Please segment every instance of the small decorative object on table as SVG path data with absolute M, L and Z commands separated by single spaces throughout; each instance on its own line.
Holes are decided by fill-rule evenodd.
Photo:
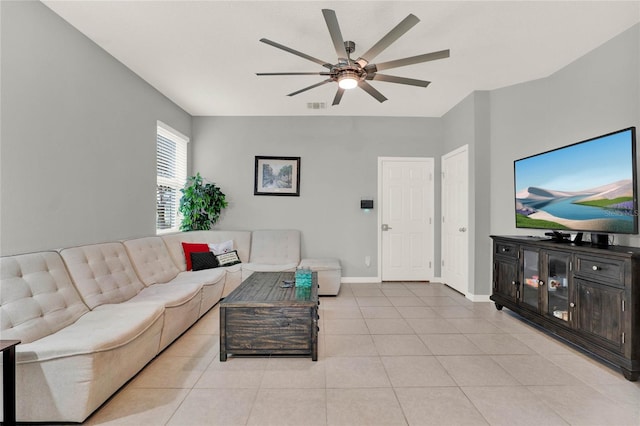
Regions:
M 312 284 L 312 272 L 310 268 L 297 268 L 295 275 L 295 286 L 297 287 L 310 288 Z

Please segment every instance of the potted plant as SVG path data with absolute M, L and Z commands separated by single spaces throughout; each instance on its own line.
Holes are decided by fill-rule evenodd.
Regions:
M 209 230 L 218 221 L 222 209 L 228 205 L 224 194 L 218 186 L 213 183 L 206 183 L 198 172 L 195 176 L 188 177 L 184 187 L 181 189 L 182 195 L 180 202 L 179 210 L 182 215 L 182 220 L 180 228 L 182 231 L 203 230 Z

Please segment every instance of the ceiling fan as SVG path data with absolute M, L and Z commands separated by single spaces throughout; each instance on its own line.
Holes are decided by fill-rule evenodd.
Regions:
M 334 64 L 324 61 L 265 38 L 259 40 L 264 43 L 280 49 L 321 65 L 329 70 L 322 72 L 289 72 L 257 73 L 258 76 L 301 75 L 312 75 L 327 76 L 328 78 L 320 82 L 288 94 L 287 96 L 293 96 L 328 83 L 337 82 L 339 86 L 333 101 L 332 105 L 339 105 L 345 90 L 359 87 L 380 102 L 388 100 L 367 81 L 374 80 L 422 87 L 426 87 L 431 83 L 427 81 L 383 74 L 379 74 L 378 71 L 400 67 L 449 57 L 449 49 L 376 64 L 370 62 L 421 20 L 412 14 L 410 14 L 359 58 L 354 60 L 350 56 L 355 50 L 355 43 L 351 41 L 344 41 L 340 29 L 335 11 L 330 9 L 321 9 L 338 57 L 338 62 Z

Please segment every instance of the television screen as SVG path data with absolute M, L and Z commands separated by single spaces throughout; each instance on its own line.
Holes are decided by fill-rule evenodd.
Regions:
M 600 233 L 637 233 L 637 200 L 636 187 L 635 126 L 626 129 L 518 160 L 514 161 L 516 227 Z

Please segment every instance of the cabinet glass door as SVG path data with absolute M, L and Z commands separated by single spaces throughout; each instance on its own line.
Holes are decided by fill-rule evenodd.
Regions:
M 547 266 L 548 270 L 547 287 L 546 289 L 548 298 L 547 307 L 547 314 L 564 321 L 569 321 L 568 277 L 569 269 L 569 254 L 549 252 L 547 256 Z
M 529 250 L 523 249 L 523 280 L 522 291 L 520 298 L 521 303 L 529 306 L 537 310 L 539 307 L 539 294 L 538 290 L 539 284 L 539 255 L 538 251 Z

